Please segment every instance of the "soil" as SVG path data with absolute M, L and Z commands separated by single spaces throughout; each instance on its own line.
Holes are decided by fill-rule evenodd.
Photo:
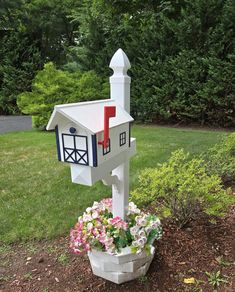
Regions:
M 220 270 L 221 276 L 218 277 L 225 279 L 226 283 L 221 282 L 217 290 L 223 292 L 235 291 L 235 207 L 233 207 L 227 218 L 221 219 L 208 217 L 202 214 L 198 220 L 193 222 L 184 229 L 179 229 L 174 224 L 167 221 L 163 222 L 164 234 L 162 239 L 156 243 L 156 251 L 154 259 L 146 276 L 121 285 L 117 285 L 93 275 L 90 266 L 89 261 L 86 255 L 81 256 L 73 255 L 69 249 L 69 237 L 64 237 L 54 240 L 46 240 L 34 242 L 20 243 L 9 246 L 0 246 L 0 291 L 31 291 L 49 292 L 70 291 L 161 291 L 214 291 L 213 287 L 208 281 L 208 277 L 204 272 L 214 273 Z M 185 284 L 183 279 L 192 277 L 197 281 L 193 284 Z

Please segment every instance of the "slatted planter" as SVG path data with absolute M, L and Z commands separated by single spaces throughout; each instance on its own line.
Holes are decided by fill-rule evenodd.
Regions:
M 92 252 L 89 252 L 88 255 L 91 265 L 93 273 L 98 276 L 110 281 L 115 282 L 113 283 L 119 284 L 135 279 L 146 274 L 153 259 L 155 251 L 155 247 L 151 246 L 151 251 L 149 255 L 144 252 L 138 254 L 132 253 L 130 247 L 123 248 L 121 253 L 117 255 L 112 255 L 106 252 L 96 251 L 98 250 L 92 250 Z

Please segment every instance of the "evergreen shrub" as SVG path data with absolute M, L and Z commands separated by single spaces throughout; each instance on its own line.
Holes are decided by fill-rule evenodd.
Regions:
M 43 70 L 38 72 L 33 82 L 31 92 L 23 92 L 18 96 L 17 103 L 22 112 L 33 116 L 33 124 L 36 128 L 45 129 L 47 123 L 55 105 L 60 104 L 85 101 L 91 100 L 95 100 L 108 97 L 108 84 L 93 71 L 88 71 L 84 73 L 77 71 L 73 73 L 56 69 L 55 65 L 50 62 L 45 65 Z
M 189 159 L 189 153 L 185 154 L 183 150 L 176 150 L 172 155 L 168 161 L 152 169 L 146 169 L 141 172 L 139 178 L 139 186 L 135 189 L 131 195 L 131 199 L 140 206 L 146 205 L 158 201 L 162 209 L 163 216 L 171 216 L 176 220 L 177 224 L 181 227 L 188 223 L 192 219 L 194 219 L 199 209 L 199 208 L 207 213 L 207 214 L 221 216 L 225 214 L 229 206 L 235 202 L 234 197 L 230 195 L 230 189 L 224 190 L 222 186 L 220 177 L 216 174 L 208 175 L 202 159 L 195 158 Z
M 210 174 L 215 174 L 221 177 L 223 181 L 223 182 L 228 183 L 234 181 L 235 181 L 235 133 L 232 133 L 224 138 L 221 143 L 216 144 L 216 145 L 207 151 L 203 156 L 206 162 L 205 167 L 206 165 L 206 171 Z

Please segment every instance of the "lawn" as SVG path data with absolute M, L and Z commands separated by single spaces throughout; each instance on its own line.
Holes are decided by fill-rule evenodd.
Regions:
M 31 239 L 52 238 L 56 236 L 68 233 L 71 226 L 73 226 L 78 215 L 95 200 L 111 195 L 111 189 L 99 183 L 92 187 L 88 187 L 72 184 L 70 178 L 70 170 L 68 164 L 58 162 L 57 159 L 54 133 L 32 131 L 0 135 L 0 233 L 0 241 L 9 242 Z M 146 167 L 154 167 L 160 162 L 166 161 L 171 152 L 179 148 L 183 148 L 193 154 L 198 154 L 205 151 L 219 141 L 227 133 L 212 131 L 203 131 L 134 125 L 132 135 L 137 138 L 137 154 L 131 161 L 131 190 L 136 186 L 138 174 L 140 170 Z

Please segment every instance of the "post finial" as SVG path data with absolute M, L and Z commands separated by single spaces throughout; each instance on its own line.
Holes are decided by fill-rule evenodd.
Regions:
M 114 73 L 114 75 L 118 75 L 120 74 L 127 75 L 127 70 L 131 68 L 131 66 L 128 58 L 124 51 L 120 48 L 115 52 L 115 53 L 112 58 L 109 65 L 110 68 L 113 69 Z

